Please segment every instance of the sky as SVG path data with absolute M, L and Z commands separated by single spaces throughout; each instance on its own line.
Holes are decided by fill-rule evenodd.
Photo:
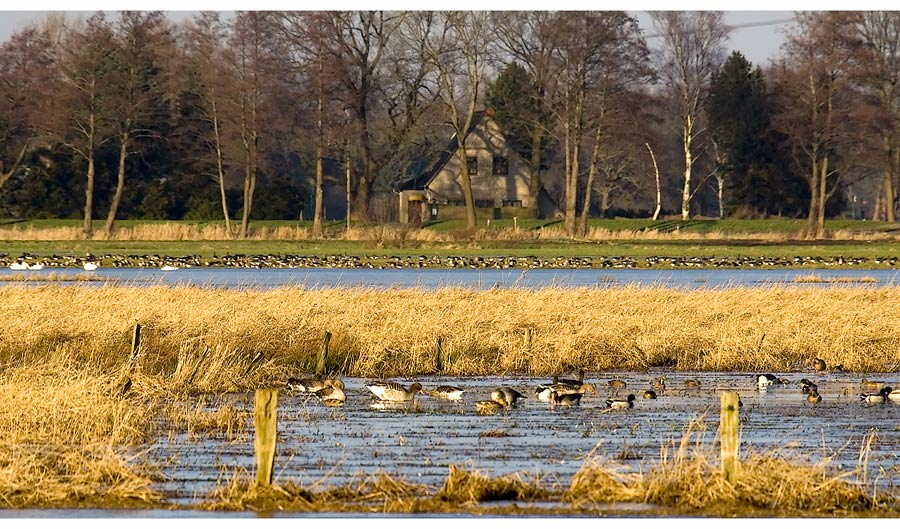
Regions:
M 734 30 L 727 44 L 730 50 L 740 50 L 753 64 L 764 66 L 777 56 L 779 48 L 784 39 L 783 28 L 790 26 L 790 23 L 773 23 L 790 19 L 794 13 L 790 11 L 731 11 L 725 13 L 725 23 L 734 26 L 761 24 L 754 27 L 739 27 Z M 16 30 L 29 23 L 42 20 L 48 11 L 0 11 L 0 42 L 5 42 Z M 647 35 L 655 33 L 652 26 L 650 16 L 646 11 L 635 11 L 631 14 L 636 17 Z M 86 13 L 93 10 L 90 3 L 58 3 L 49 6 L 60 5 L 74 14 L 80 11 Z M 166 2 L 148 2 L 144 5 L 137 4 L 136 8 L 157 9 L 166 9 Z M 169 14 L 173 19 L 182 19 L 191 16 L 191 12 L 176 11 Z M 121 9 L 130 7 L 128 2 L 120 2 L 107 7 Z M 589 7 L 585 3 L 584 8 L 612 8 L 611 4 L 603 3 Z M 303 8 L 315 8 L 314 4 L 303 2 Z M 497 8 L 503 7 L 503 2 L 497 2 Z M 649 44 L 653 46 L 653 41 L 659 39 L 650 39 Z M 195 3 L 199 8 L 208 7 Z M 264 1 L 262 7 L 269 7 Z M 298 8 L 294 5 L 287 8 Z M 244 5 L 245 10 L 250 6 Z

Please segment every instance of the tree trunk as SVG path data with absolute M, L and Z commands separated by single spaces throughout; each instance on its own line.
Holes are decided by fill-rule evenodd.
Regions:
M 644 143 L 650 154 L 654 169 L 655 174 L 656 190 L 656 205 L 654 214 L 652 218 L 653 220 L 657 220 L 661 210 L 661 189 L 659 172 L 657 163 L 653 152 L 651 147 L 650 147 L 649 143 Z
M 86 187 L 85 190 L 85 204 L 84 215 L 83 232 L 88 239 L 92 236 L 92 217 L 93 197 L 95 174 L 95 166 L 93 149 L 89 151 Z
M 321 237 L 323 232 L 323 224 L 322 220 L 323 214 L 323 150 L 320 142 L 316 144 L 316 172 L 315 195 L 315 206 L 313 224 L 313 234 L 317 237 Z M 347 213 L 349 216 L 349 209 Z
M 117 213 L 124 187 L 125 177 L 125 165 L 127 157 L 127 152 L 129 141 L 129 135 L 126 131 L 121 140 L 120 151 L 119 156 L 116 188 L 113 199 L 111 203 L 104 227 L 104 234 L 107 238 L 111 236 L 113 227 Z
M 818 215 L 818 186 L 819 182 L 818 173 L 818 161 L 816 156 L 813 156 L 812 161 L 812 173 L 810 182 L 810 204 L 805 233 L 807 239 L 813 238 L 815 230 L 814 228 L 816 219 Z
M 595 141 L 591 156 L 588 178 L 586 185 L 583 205 L 579 221 L 579 232 L 583 237 L 587 231 L 587 220 L 589 213 L 593 185 L 597 172 L 597 165 L 599 157 L 602 134 L 602 126 L 598 124 L 595 136 Z
M 535 125 L 532 132 L 531 143 L 531 154 L 529 164 L 530 175 L 529 188 L 529 206 L 528 211 L 529 217 L 536 219 L 541 218 L 539 206 L 539 195 L 541 187 L 541 175 L 540 168 L 542 156 L 541 147 L 542 143 L 543 131 L 539 125 Z
M 226 229 L 229 239 L 233 236 L 227 202 L 224 178 L 223 159 L 218 121 L 217 109 L 215 95 L 215 89 L 211 87 L 210 92 L 212 119 L 216 154 L 217 174 L 220 191 L 221 202 Z
M 369 216 L 369 207 L 372 172 L 373 166 L 369 147 L 366 118 L 364 113 L 360 118 L 361 134 L 361 139 L 359 157 L 362 168 L 356 188 L 356 210 L 355 217 L 359 220 L 368 220 Z
M 825 229 L 824 224 L 827 195 L 826 197 L 827 186 L 828 164 L 829 160 L 828 156 L 825 156 L 822 161 L 822 165 L 819 171 L 820 182 L 818 191 L 819 193 L 816 230 L 816 239 L 820 239 L 824 237 Z
M 475 230 L 477 220 L 473 196 L 470 176 L 468 170 L 467 159 L 464 139 L 458 142 L 457 155 L 460 166 L 460 179 L 462 186 L 465 204 L 467 223 L 467 229 L 471 230 Z
M 719 211 L 718 217 L 720 220 L 724 218 L 723 191 L 724 189 L 724 178 L 721 177 L 717 171 L 716 178 L 718 186 L 717 191 Z
M 0 162 L 0 188 L 17 172 L 22 163 L 32 140 L 27 140 L 17 155 L 16 159 L 10 169 L 5 171 L 2 162 Z
M 600 210 L 599 215 L 600 219 L 605 218 L 605 213 L 609 207 L 609 199 L 610 191 L 609 186 L 605 185 L 600 189 Z
M 883 136 L 883 145 L 887 161 L 884 169 L 883 180 L 884 200 L 886 216 L 886 221 L 893 223 L 896 219 L 895 214 L 893 181 L 894 173 L 894 156 L 891 138 L 887 136 Z
M 692 140 L 693 116 L 689 115 L 685 117 L 683 128 L 683 144 L 685 160 L 684 185 L 682 199 L 682 219 L 687 220 L 690 216 L 690 200 L 691 196 L 690 189 L 692 162 L 691 144 Z

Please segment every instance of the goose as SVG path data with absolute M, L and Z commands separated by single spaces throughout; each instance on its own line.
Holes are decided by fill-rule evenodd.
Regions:
M 37 263 L 32 265 L 28 265 L 27 268 L 29 270 L 41 270 L 44 268 L 43 264 L 39 263 Z
M 505 386 L 491 392 L 491 399 L 496 401 L 503 400 L 506 405 L 515 405 L 519 402 L 517 401 L 526 399 L 526 396 L 511 387 Z
M 872 394 L 863 393 L 859 395 L 861 400 L 867 403 L 885 403 L 888 397 L 893 391 L 891 387 L 885 386 L 878 393 Z
M 579 369 L 578 375 L 579 375 L 577 380 L 571 379 L 557 379 L 555 383 L 561 383 L 573 385 L 579 385 L 584 383 L 584 369 Z
M 814 368 L 817 372 L 821 372 L 826 370 L 827 366 L 825 361 L 823 359 L 819 358 L 815 358 L 814 364 Z
M 884 381 L 870 381 L 865 378 L 863 378 L 861 382 L 861 387 L 864 389 L 873 389 L 877 390 L 884 386 Z
M 451 400 L 461 400 L 465 390 L 461 388 L 453 386 L 442 385 L 427 391 L 427 395 L 437 398 L 441 398 Z
M 579 405 L 583 394 L 581 393 L 559 393 L 555 390 L 551 389 L 550 401 L 551 403 L 551 408 L 553 408 L 557 405 L 568 406 Z
M 408 389 L 404 386 L 398 383 L 391 382 L 377 381 L 364 386 L 378 398 L 383 401 L 398 402 L 413 401 L 416 393 L 422 393 L 422 385 L 417 382 L 412 384 Z
M 341 387 L 331 386 L 327 386 L 313 393 L 327 406 L 332 407 L 344 406 L 346 400 L 346 395 L 343 389 L 343 383 L 339 383 Z
M 14 270 L 26 270 L 28 269 L 28 265 L 26 263 L 19 261 L 16 262 L 9 265 L 9 269 Z
M 634 404 L 635 396 L 634 394 L 630 394 L 625 398 L 610 398 L 606 400 L 606 404 L 607 408 L 612 409 L 622 409 L 633 408 Z
M 657 398 L 657 394 L 655 391 L 651 390 L 645 390 L 643 394 L 643 398 L 646 399 L 650 400 L 655 399 Z
M 338 379 L 331 379 L 318 377 L 296 378 L 293 377 L 288 379 L 285 389 L 289 391 L 294 391 L 308 393 L 314 393 L 328 387 L 332 387 L 338 389 L 344 390 L 344 385 L 342 381 Z
M 86 271 L 95 271 L 99 268 L 99 264 L 95 262 L 84 262 L 83 265 L 83 269 Z
M 685 386 L 689 388 L 699 388 L 701 385 L 700 381 L 696 379 L 688 379 L 684 381 Z
M 608 381 L 607 385 L 611 388 L 616 389 L 623 389 L 627 387 L 627 383 L 624 381 L 618 378 L 616 378 L 616 379 Z
M 504 403 L 499 402 L 495 400 L 485 400 L 475 402 L 476 412 L 479 415 L 491 415 L 506 407 Z
M 813 386 L 809 391 L 807 395 L 807 401 L 813 404 L 816 404 L 822 401 L 822 398 L 815 387 Z

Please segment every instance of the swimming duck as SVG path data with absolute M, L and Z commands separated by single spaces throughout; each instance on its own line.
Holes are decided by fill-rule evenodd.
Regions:
M 817 385 L 810 380 L 803 378 L 799 383 L 802 393 L 807 394 L 817 390 Z
M 461 388 L 453 386 L 442 385 L 434 389 L 427 391 L 427 394 L 436 398 L 442 398 L 452 400 L 460 400 L 465 390 Z
M 657 398 L 657 394 L 655 391 L 651 390 L 645 390 L 643 394 L 643 398 L 646 399 L 655 399 Z
M 422 392 L 422 385 L 417 382 L 412 384 L 408 389 L 399 383 L 380 381 L 369 383 L 366 388 L 382 401 L 398 402 L 413 401 L 416 394 Z
M 831 368 L 832 372 L 844 372 L 844 368 L 842 364 L 838 365 L 836 365 Z
M 785 385 L 789 382 L 786 379 L 777 377 L 771 374 L 761 374 L 757 376 L 758 387 L 764 388 L 774 384 L 780 384 Z
M 684 381 L 685 386 L 689 388 L 699 388 L 701 385 L 700 381 L 696 379 L 688 379 Z
M 813 404 L 816 404 L 822 401 L 822 398 L 818 392 L 816 387 L 814 385 L 807 394 L 807 401 Z
M 507 405 L 516 405 L 519 400 L 526 399 L 526 396 L 511 387 L 505 386 L 491 392 L 491 399 L 497 401 L 501 400 Z
M 551 389 L 550 400 L 552 409 L 556 405 L 568 406 L 579 405 L 583 394 L 581 393 L 559 393 L 555 390 Z
M 880 381 L 870 381 L 863 377 L 861 384 L 862 389 L 873 389 L 877 390 L 884 386 L 884 382 Z
M 584 369 L 579 369 L 578 375 L 579 375 L 577 380 L 571 379 L 563 379 L 555 378 L 555 383 L 561 383 L 573 385 L 579 385 L 584 383 Z
M 821 372 L 826 370 L 827 366 L 825 361 L 823 359 L 816 357 L 814 363 L 814 368 L 817 372 Z
M 561 383 L 556 383 L 554 384 L 538 386 L 535 392 L 535 397 L 542 401 L 550 401 L 552 392 L 555 392 L 561 395 L 566 394 L 578 394 L 582 395 L 589 390 L 594 395 L 596 394 L 596 390 L 593 384 L 589 383 L 586 383 L 574 385 Z
M 900 389 L 894 389 L 887 395 L 887 399 L 892 401 L 895 402 L 900 402 Z
M 630 394 L 625 398 L 610 398 L 606 400 L 606 404 L 607 408 L 614 409 L 620 409 L 633 408 L 634 404 L 635 396 L 634 394 Z
M 870 394 L 864 393 L 860 394 L 860 400 L 869 403 L 885 403 L 888 397 L 893 391 L 891 387 L 885 386 L 878 393 L 874 394 Z

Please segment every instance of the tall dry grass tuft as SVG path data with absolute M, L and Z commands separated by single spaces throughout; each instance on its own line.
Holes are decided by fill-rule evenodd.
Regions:
M 286 382 L 287 376 L 313 370 L 325 331 L 333 333 L 326 370 L 356 377 L 407 376 L 435 372 L 438 338 L 444 355 L 443 370 L 451 376 L 488 375 L 509 372 L 544 375 L 570 370 L 643 369 L 654 365 L 684 370 L 759 370 L 786 371 L 806 368 L 817 357 L 855 371 L 893 371 L 900 363 L 900 339 L 891 310 L 900 295 L 899 288 L 851 288 L 814 289 L 783 287 L 685 291 L 664 288 L 574 289 L 551 287 L 534 290 L 493 289 L 484 291 L 450 288 L 436 290 L 347 288 L 315 290 L 293 287 L 265 291 L 167 287 L 126 287 L 77 288 L 48 285 L 33 287 L 1 286 L 0 327 L 0 365 L 18 365 L 46 358 L 49 351 L 65 350 L 68 363 L 108 372 L 121 368 L 130 349 L 131 330 L 136 322 L 143 326 L 141 351 L 133 389 L 143 396 L 168 391 L 180 394 L 243 390 Z
M 473 469 L 466 470 L 454 465 L 450 465 L 448 476 L 435 497 L 439 501 L 454 503 L 477 503 L 491 501 L 516 500 L 521 501 L 531 501 L 547 499 L 551 494 L 541 486 L 539 479 L 528 481 L 517 473 L 506 476 L 496 477 L 488 477 Z
M 865 483 L 848 481 L 856 472 L 831 472 L 827 460 L 811 465 L 792 461 L 776 453 L 750 455 L 742 459 L 737 480 L 732 484 L 725 479 L 715 452 L 717 445 L 703 448 L 701 443 L 690 444 L 692 437 L 698 434 L 690 426 L 671 460 L 664 454 L 661 462 L 638 474 L 621 472 L 598 457 L 589 457 L 575 476 L 564 498 L 578 506 L 596 503 L 625 502 L 649 503 L 689 511 L 701 511 L 707 514 L 747 515 L 776 513 L 782 515 L 832 514 L 867 511 L 883 507 L 896 508 L 897 504 L 881 505 L 867 493 Z

